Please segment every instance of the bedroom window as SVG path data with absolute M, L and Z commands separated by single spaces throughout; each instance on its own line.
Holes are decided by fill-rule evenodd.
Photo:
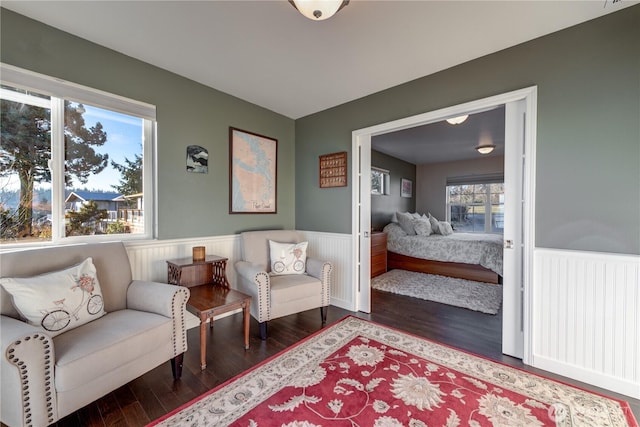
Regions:
M 455 183 L 457 179 L 448 179 L 447 192 L 447 206 L 448 220 L 457 232 L 495 233 L 502 234 L 504 227 L 504 182 L 491 182 L 499 179 L 503 181 L 502 177 L 497 177 L 484 182 L 474 182 L 470 180 L 466 183 Z
M 390 172 L 387 170 L 375 167 L 371 167 L 371 195 L 386 195 L 390 194 Z
M 0 239 L 1 245 L 108 239 L 150 238 L 153 202 L 151 161 L 154 137 L 155 107 L 2 64 L 2 85 L 0 90 L 2 141 L 0 148 Z

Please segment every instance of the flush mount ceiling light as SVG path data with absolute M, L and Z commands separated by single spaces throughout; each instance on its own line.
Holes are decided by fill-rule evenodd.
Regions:
M 468 117 L 468 115 L 463 115 L 461 116 L 455 117 L 447 119 L 446 121 L 450 124 L 455 125 L 463 123 Z
M 492 144 L 488 144 L 484 145 L 480 145 L 474 148 L 481 154 L 488 154 L 492 152 L 495 148 L 496 146 Z
M 344 7 L 349 4 L 349 0 L 288 0 L 301 14 L 310 19 L 316 21 L 328 19 Z

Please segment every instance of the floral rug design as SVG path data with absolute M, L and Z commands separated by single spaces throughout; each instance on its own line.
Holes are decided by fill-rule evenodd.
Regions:
M 255 427 L 274 426 L 297 427 L 333 426 L 415 427 L 496 426 L 638 426 L 626 403 L 586 391 L 459 351 L 392 328 L 349 316 L 195 400 L 151 424 L 161 426 L 242 426 Z

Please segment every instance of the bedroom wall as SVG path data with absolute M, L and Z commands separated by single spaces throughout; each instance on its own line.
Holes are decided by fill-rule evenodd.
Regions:
M 372 230 L 382 230 L 386 224 L 390 223 L 393 213 L 398 211 L 405 212 L 415 212 L 416 202 L 417 181 L 416 176 L 416 166 L 412 164 L 387 155 L 378 151 L 372 150 L 371 155 L 371 165 L 377 167 L 390 171 L 390 194 L 386 195 L 371 195 L 371 226 Z M 413 190 L 414 194 L 412 198 L 405 198 L 401 197 L 401 178 L 410 179 L 414 184 Z
M 163 239 L 226 235 L 249 229 L 294 228 L 295 181 L 294 177 L 295 125 L 293 120 L 237 98 L 58 30 L 5 9 L 1 9 L 0 59 L 4 63 L 155 105 L 157 109 L 157 172 L 158 238 Z M 278 139 L 277 180 L 277 214 L 247 215 L 229 215 L 229 125 Z M 186 146 L 191 144 L 201 145 L 209 150 L 209 174 L 187 173 L 185 168 Z
M 640 254 L 640 193 L 637 186 L 640 180 L 640 128 L 637 121 L 640 116 L 640 62 L 638 56 L 640 45 L 640 4 L 522 44 L 313 115 L 296 120 L 296 226 L 301 229 L 351 233 L 351 185 L 333 193 L 313 188 L 317 178 L 317 153 L 351 150 L 353 131 L 454 105 L 536 85 L 538 93 L 535 200 L 536 207 L 535 244 L 539 247 L 634 254 Z M 325 206 L 333 207 L 329 215 Z
M 490 156 L 477 159 L 463 161 L 418 165 L 416 169 L 416 178 L 417 182 L 416 207 L 418 212 L 429 212 L 434 216 L 440 220 L 444 220 L 446 216 L 446 183 L 448 177 L 504 173 L 504 156 Z

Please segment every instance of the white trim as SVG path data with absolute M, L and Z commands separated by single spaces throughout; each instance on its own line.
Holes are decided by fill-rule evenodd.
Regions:
M 110 93 L 84 86 L 64 80 L 6 64 L 0 62 L 0 73 L 3 84 L 32 90 L 45 95 L 53 96 L 96 106 L 118 112 L 150 120 L 156 121 L 156 106 Z
M 528 162 L 526 169 L 529 174 L 529 185 L 523 190 L 526 203 L 524 234 L 524 289 L 524 332 L 525 338 L 523 363 L 530 364 L 531 358 L 531 345 L 530 341 L 531 319 L 531 266 L 533 253 L 535 230 L 535 160 L 537 87 L 533 86 L 518 90 L 432 111 L 361 129 L 352 132 L 353 171 L 352 178 L 352 229 L 353 255 L 354 266 L 359 266 L 360 261 L 359 244 L 360 235 L 359 224 L 361 187 L 357 168 L 360 161 L 362 147 L 370 149 L 371 137 L 377 135 L 406 129 L 443 120 L 447 118 L 463 114 L 480 112 L 498 105 L 525 99 L 528 112 L 525 123 L 527 157 L 524 161 Z M 354 268 L 353 282 L 355 287 L 362 286 L 358 268 Z
M 157 161 L 155 157 L 156 147 L 156 110 L 155 106 L 34 72 L 6 64 L 0 63 L 0 78 L 2 84 L 31 91 L 50 96 L 49 100 L 3 89 L 0 94 L 3 98 L 51 109 L 51 159 L 48 164 L 51 171 L 52 202 L 52 234 L 50 242 L 29 243 L 22 240 L 17 243 L 2 243 L 1 250 L 11 250 L 16 248 L 52 245 L 64 243 L 106 241 L 113 240 L 116 236 L 121 240 L 141 240 L 150 239 L 157 235 Z M 144 233 L 132 234 L 77 236 L 65 237 L 64 202 L 65 185 L 64 180 L 65 159 L 64 138 L 64 126 L 57 126 L 64 122 L 65 100 L 71 100 L 106 109 L 142 119 L 143 123 L 143 183 L 149 188 L 144 188 Z

